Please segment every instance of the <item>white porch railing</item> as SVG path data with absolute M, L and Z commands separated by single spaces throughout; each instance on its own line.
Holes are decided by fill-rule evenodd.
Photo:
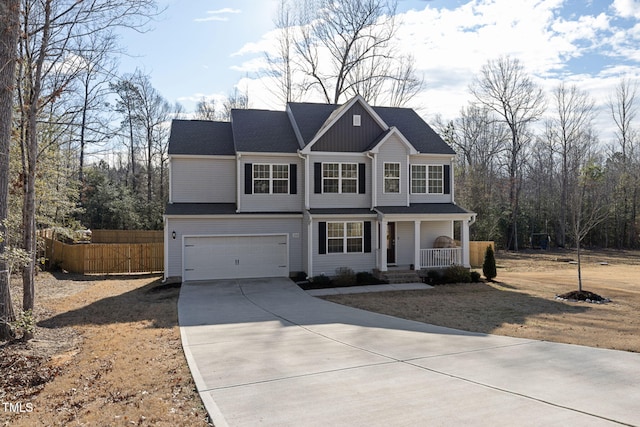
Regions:
M 462 248 L 440 248 L 436 249 L 420 249 L 420 268 L 433 268 L 448 267 L 452 265 L 462 265 Z

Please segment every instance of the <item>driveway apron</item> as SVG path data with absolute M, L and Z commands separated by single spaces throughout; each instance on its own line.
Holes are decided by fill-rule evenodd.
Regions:
M 591 426 L 640 425 L 640 354 L 468 332 L 405 320 L 338 305 L 310 296 L 287 278 L 187 282 L 182 285 L 178 306 L 183 348 L 199 393 L 215 426 L 449 426 L 453 425 L 492 426 Z

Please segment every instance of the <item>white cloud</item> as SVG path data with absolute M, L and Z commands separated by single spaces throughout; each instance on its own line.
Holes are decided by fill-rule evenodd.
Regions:
M 209 16 L 202 18 L 195 18 L 194 21 L 197 22 L 224 21 L 228 21 L 229 17 L 224 15 L 233 14 L 237 14 L 241 13 L 241 9 L 223 8 L 224 9 L 212 10 L 206 12 Z
M 614 10 L 620 17 L 625 18 L 633 18 L 640 19 L 640 1 L 636 0 L 614 0 L 612 6 Z

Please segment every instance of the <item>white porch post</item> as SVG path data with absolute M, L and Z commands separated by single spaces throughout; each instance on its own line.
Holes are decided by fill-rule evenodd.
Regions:
M 421 258 L 421 221 L 415 219 L 414 224 L 414 267 L 416 271 L 420 270 L 421 266 L 420 264 Z
M 463 220 L 461 225 L 462 255 L 462 262 L 465 267 L 470 268 L 469 238 L 469 220 Z
M 387 221 L 383 219 L 380 223 L 380 262 L 379 271 L 387 271 L 387 231 L 388 233 L 387 226 Z

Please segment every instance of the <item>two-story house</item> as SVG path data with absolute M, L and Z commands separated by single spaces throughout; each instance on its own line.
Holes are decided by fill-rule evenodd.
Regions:
M 282 276 L 303 272 L 310 276 L 335 274 L 336 268 L 349 267 L 356 272 L 400 268 L 431 268 L 459 264 L 469 266 L 469 227 L 476 215 L 455 204 L 452 165 L 455 152 L 410 108 L 371 107 L 362 97 L 357 96 L 343 105 L 304 103 L 289 103 L 285 111 L 233 110 L 231 122 L 173 120 L 169 142 L 170 198 L 165 215 L 165 277 L 180 277 L 185 280 Z M 438 236 L 455 236 L 462 242 L 459 248 L 433 248 Z

